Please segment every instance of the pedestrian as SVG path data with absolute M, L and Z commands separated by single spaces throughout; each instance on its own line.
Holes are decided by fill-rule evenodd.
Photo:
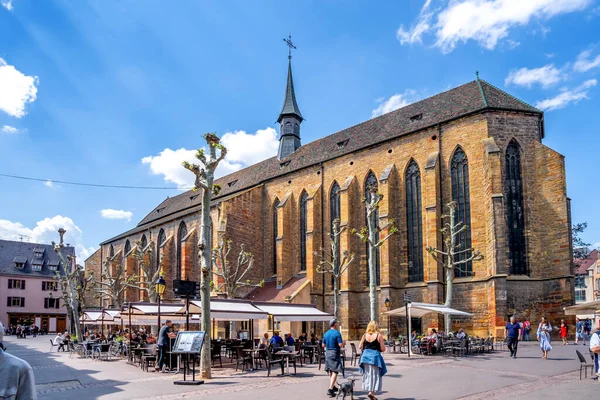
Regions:
M 584 322 L 582 321 L 578 318 L 576 318 L 576 328 L 575 345 L 578 345 L 579 338 L 583 340 L 583 345 L 585 346 L 584 326 Z
M 159 352 L 158 366 L 156 368 L 157 372 L 158 371 L 166 372 L 166 366 L 165 364 L 167 351 L 169 350 L 169 342 L 172 337 L 174 337 L 174 334 L 170 332 L 172 325 L 172 320 L 166 320 L 164 325 L 160 329 L 157 341 L 157 345 Z M 131 335 L 135 337 L 135 334 Z
M 337 378 L 339 373 L 343 373 L 343 366 L 341 358 L 341 350 L 345 344 L 341 334 L 338 329 L 338 321 L 334 318 L 329 321 L 330 329 L 323 335 L 322 346 L 325 350 L 325 369 L 330 375 L 329 389 L 328 389 L 327 393 L 330 397 L 334 397 L 338 389 L 336 386 Z
M 384 360 L 380 353 L 385 352 L 385 345 L 383 337 L 379 332 L 379 326 L 375 321 L 371 321 L 368 325 L 366 331 L 361 340 L 359 347 L 362 352 L 359 365 L 359 369 L 362 375 L 362 389 L 368 391 L 368 396 L 370 400 L 377 400 L 375 394 L 382 392 L 382 377 L 386 374 L 387 370 Z
M 595 372 L 597 376 L 600 376 L 599 362 L 600 352 L 600 325 L 599 323 L 598 331 L 593 334 L 590 338 L 590 350 L 594 355 L 594 364 Z
M 567 339 L 568 331 L 568 327 L 564 319 L 561 319 L 560 333 L 562 341 L 563 341 L 563 345 L 567 345 L 568 344 Z
M 522 337 L 523 341 L 530 341 L 531 322 L 530 324 L 530 322 L 527 318 L 523 323 L 522 329 L 523 327 L 523 332 Z
M 510 322 L 506 325 L 505 330 L 505 335 L 507 339 L 507 345 L 510 352 L 510 357 L 516 359 L 517 351 L 518 347 L 518 343 L 522 336 L 522 329 L 520 324 L 516 322 L 515 316 L 510 316 Z
M 37 400 L 37 395 L 34 375 L 31 366 L 25 361 L 19 358 L 5 352 L 3 344 L 4 334 L 4 327 L 0 321 L 0 396 L 7 395 L 6 399 L 23 400 Z
M 548 359 L 548 354 L 552 349 L 550 342 L 550 333 L 552 330 L 552 325 L 548 321 L 546 317 L 542 317 L 542 320 L 538 326 L 537 335 L 538 340 L 540 343 L 540 347 L 542 351 L 543 355 L 543 359 Z

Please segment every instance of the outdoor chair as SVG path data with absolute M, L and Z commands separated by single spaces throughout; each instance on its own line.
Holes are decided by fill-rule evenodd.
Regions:
M 157 360 L 157 345 L 152 345 L 145 349 L 141 355 L 140 364 L 141 369 L 148 372 L 150 366 L 156 366 Z
M 239 366 L 241 365 L 243 372 L 247 367 L 248 365 L 252 365 L 252 358 L 251 354 L 247 353 L 244 352 L 242 348 L 238 347 L 235 348 L 237 354 L 236 361 L 236 373 L 237 371 Z
M 106 344 L 102 344 L 98 346 L 97 346 L 95 350 L 98 361 L 99 359 L 100 361 L 103 357 L 106 361 L 110 360 L 110 345 Z
M 51 338 L 50 340 L 51 346 L 49 352 L 53 352 L 52 351 L 54 347 L 58 347 L 58 345 L 54 344 L 53 340 Z
M 452 354 L 455 356 L 462 356 L 466 355 L 467 351 L 467 340 L 468 339 L 464 338 L 459 341 L 459 342 L 454 344 L 452 347 Z
M 350 343 L 351 347 L 351 352 L 352 350 L 351 356 L 351 360 L 350 358 L 351 365 L 355 365 L 356 364 L 356 360 L 360 360 L 361 355 L 362 354 L 358 352 L 355 344 L 354 343 Z
M 222 368 L 221 348 L 221 343 L 214 343 L 211 349 L 211 361 L 214 367 L 214 364 L 215 360 L 219 360 L 220 366 Z
M 283 376 L 284 372 L 284 366 L 285 360 L 284 360 L 280 358 L 274 358 L 273 355 L 268 348 L 265 348 L 265 354 L 266 354 L 265 358 L 268 375 L 266 376 L 270 376 L 271 367 L 274 365 L 280 365 L 281 369 L 281 373 Z
M 266 353 L 264 348 L 258 350 L 253 353 L 254 363 L 255 367 L 259 367 L 262 368 L 263 362 L 263 360 L 266 360 Z
M 588 363 L 587 362 L 584 356 L 578 351 L 580 350 L 576 350 L 576 353 L 579 359 L 580 363 L 580 381 L 582 378 L 582 371 L 585 371 L 585 378 L 587 378 L 587 369 L 590 368 L 590 374 L 593 375 L 593 372 L 594 364 Z

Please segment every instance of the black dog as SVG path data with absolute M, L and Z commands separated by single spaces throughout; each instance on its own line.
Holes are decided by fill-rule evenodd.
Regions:
M 336 399 L 338 399 L 342 396 L 342 399 L 346 399 L 347 394 L 348 395 L 350 396 L 350 400 L 353 400 L 353 390 L 355 379 L 348 379 L 346 382 L 342 383 L 338 383 L 339 389 Z

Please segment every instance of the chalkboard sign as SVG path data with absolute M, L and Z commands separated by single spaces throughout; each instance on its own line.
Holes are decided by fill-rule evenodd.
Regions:
M 200 353 L 204 340 L 205 335 L 205 331 L 179 331 L 172 350 L 172 353 L 187 353 L 196 354 Z

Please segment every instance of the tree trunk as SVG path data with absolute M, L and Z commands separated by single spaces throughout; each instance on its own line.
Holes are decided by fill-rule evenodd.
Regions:
M 201 330 L 205 332 L 205 337 L 204 344 L 201 350 L 200 365 L 200 370 L 201 378 L 206 379 L 211 379 L 211 362 L 210 345 L 211 341 L 210 316 L 210 286 L 212 267 L 211 260 L 212 238 L 210 223 L 210 213 L 211 191 L 204 189 L 203 196 L 201 216 L 201 227 L 199 248 L 201 260 L 200 288 L 201 294 Z M 214 176 L 212 171 L 207 171 L 207 187 L 212 188 Z
M 452 307 L 453 283 L 453 276 L 454 272 L 452 267 L 452 263 L 450 259 L 451 255 L 448 255 L 449 260 L 448 263 L 449 264 L 446 268 L 446 294 L 445 307 Z M 447 333 L 451 332 L 452 328 L 452 317 L 448 314 L 444 314 L 444 321 L 445 329 Z
M 376 213 L 373 211 L 368 217 L 368 222 L 367 220 L 369 238 L 370 242 L 368 248 L 368 259 L 369 281 L 370 314 L 370 319 L 373 321 L 378 322 L 378 301 L 376 289 L 377 284 L 376 267 L 376 252 L 377 248 L 373 246 L 378 242 L 377 222 L 376 220 Z M 370 203 L 376 203 L 373 198 Z M 373 192 L 372 197 L 378 196 Z
M 339 275 L 334 277 L 334 318 L 339 321 L 339 295 L 340 279 Z

